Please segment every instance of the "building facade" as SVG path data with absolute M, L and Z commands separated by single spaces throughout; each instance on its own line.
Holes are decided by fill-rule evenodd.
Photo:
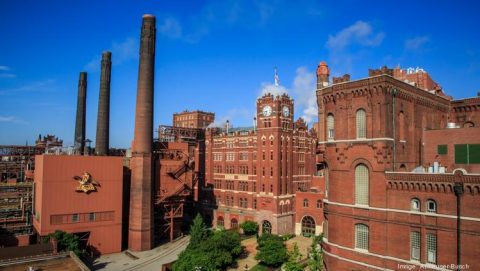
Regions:
M 192 111 L 187 111 L 187 110 L 180 113 L 173 113 L 173 127 L 195 128 L 207 128 L 210 124 L 214 122 L 215 114 L 210 112 L 206 112 L 198 110 Z
M 35 172 L 33 218 L 33 225 L 39 236 L 43 237 L 58 230 L 74 233 L 80 236 L 81 240 L 88 246 L 91 252 L 112 253 L 122 251 L 122 231 L 127 225 L 123 222 L 124 173 L 122 157 L 95 156 L 37 155 L 35 159 Z
M 315 161 L 316 137 L 314 131 L 309 131 L 302 118 L 294 122 L 294 107 L 293 100 L 286 94 L 279 96 L 267 94 L 257 100 L 256 126 L 251 129 L 232 131 L 226 133 L 215 129 L 206 129 L 205 176 L 207 185 L 204 189 L 206 194 L 211 190 L 213 205 L 213 224 L 217 227 L 221 226 L 230 229 L 238 228 L 241 223 L 247 220 L 256 221 L 260 226 L 260 231 L 278 234 L 287 234 L 295 232 L 296 223 L 296 191 L 310 191 L 312 179 L 316 172 Z M 314 223 L 307 224 L 314 228 L 307 230 L 311 233 L 319 232 L 323 216 L 319 215 Z
M 324 63 L 317 69 L 317 98 L 319 113 L 319 141 L 317 161 L 326 172 L 326 190 L 324 202 L 324 263 L 327 270 L 446 270 L 457 264 L 468 265 L 471 270 L 480 269 L 478 264 L 480 229 L 480 214 L 475 208 L 480 202 L 478 191 L 480 182 L 479 159 L 480 130 L 476 128 L 454 128 L 478 126 L 478 112 L 480 97 L 452 102 L 423 70 L 416 76 L 405 74 L 400 77 L 391 69 L 370 70 L 368 78 L 351 81 L 349 76 L 344 76 L 330 84 Z M 416 78 L 422 82 L 415 82 Z

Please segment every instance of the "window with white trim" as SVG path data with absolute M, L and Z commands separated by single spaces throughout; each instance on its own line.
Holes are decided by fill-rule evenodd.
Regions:
M 436 264 L 437 250 L 437 239 L 436 234 L 432 233 L 427 233 L 426 247 L 427 249 L 427 262 L 429 263 Z
M 230 152 L 226 154 L 226 161 L 234 161 L 235 155 L 235 153 L 231 152 Z
M 364 109 L 358 109 L 356 113 L 356 134 L 357 138 L 366 138 L 366 114 Z
M 427 203 L 427 212 L 432 213 L 436 213 L 437 211 L 437 206 L 435 201 L 433 200 L 428 200 Z
M 333 114 L 329 113 L 327 117 L 327 140 L 333 140 L 334 138 L 334 118 Z
M 415 211 L 419 212 L 420 210 L 420 200 L 416 198 L 415 198 L 411 200 L 411 211 Z
M 415 231 L 411 231 L 410 234 L 410 246 L 411 256 L 411 260 L 418 261 L 420 261 L 420 257 L 421 239 L 420 232 Z
M 222 161 L 222 153 L 213 153 L 214 159 L 214 161 Z
M 365 165 L 361 164 L 355 168 L 355 204 L 366 205 L 370 204 L 369 203 L 369 173 L 368 169 Z
M 367 225 L 363 224 L 355 224 L 355 248 L 364 250 L 368 250 L 369 246 L 369 228 Z

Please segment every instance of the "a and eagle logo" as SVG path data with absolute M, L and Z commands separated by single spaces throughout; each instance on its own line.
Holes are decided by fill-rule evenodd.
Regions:
M 78 181 L 80 185 L 76 188 L 76 191 L 79 192 L 89 193 L 93 191 L 97 191 L 97 187 L 100 187 L 100 184 L 92 178 L 91 174 L 87 172 L 83 172 L 85 173 L 81 177 L 79 176 L 74 176 L 73 178 Z

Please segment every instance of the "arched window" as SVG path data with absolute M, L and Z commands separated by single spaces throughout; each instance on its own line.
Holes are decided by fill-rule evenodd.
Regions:
M 271 234 L 272 230 L 272 226 L 270 222 L 266 220 L 265 219 L 262 223 L 262 233 L 264 233 Z
M 402 110 L 399 114 L 399 140 L 404 141 L 405 141 L 405 119 L 403 111 Z
M 305 216 L 302 220 L 302 233 L 304 236 L 308 236 L 315 235 L 315 227 L 316 225 L 314 219 L 310 216 Z
M 304 199 L 303 202 L 303 207 L 308 207 L 309 203 L 308 199 Z
M 465 122 L 463 126 L 465 128 L 470 128 L 475 127 L 474 123 L 470 121 L 466 122 Z
M 355 204 L 366 205 L 370 204 L 369 203 L 369 171 L 368 169 L 365 165 L 361 164 L 355 168 Z
M 238 220 L 234 218 L 232 218 L 231 221 L 231 227 L 229 228 L 234 229 L 238 229 Z
M 437 206 L 435 201 L 430 199 L 431 200 L 427 200 L 427 212 L 432 213 L 437 213 Z
M 334 126 L 335 124 L 334 119 L 334 115 L 330 113 L 327 117 L 327 140 L 333 140 L 334 138 Z
M 411 200 L 411 210 L 414 211 L 418 211 L 416 212 L 420 211 L 420 200 L 416 198 L 415 198 Z
M 322 208 L 322 200 L 317 200 L 317 204 L 316 202 L 317 208 Z
M 355 248 L 364 250 L 368 250 L 369 248 L 369 228 L 367 225 L 363 224 L 355 224 Z
M 356 134 L 357 138 L 366 138 L 366 114 L 364 109 L 358 109 L 356 113 Z
M 221 216 L 220 215 L 217 219 L 217 227 L 224 227 L 224 218 Z

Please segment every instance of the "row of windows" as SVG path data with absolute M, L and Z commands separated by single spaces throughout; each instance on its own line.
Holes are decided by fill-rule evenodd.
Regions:
M 241 197 L 239 198 L 238 199 L 237 206 L 241 207 L 242 208 L 249 208 L 248 199 L 246 198 Z M 228 206 L 234 206 L 234 197 L 232 196 L 227 195 L 226 197 L 225 195 L 225 205 Z M 220 205 L 222 202 L 222 198 L 219 194 L 217 197 L 216 195 L 216 201 L 217 205 Z M 253 199 L 251 208 L 256 209 L 257 207 L 257 200 L 255 199 Z
M 369 250 L 369 227 L 364 224 L 355 224 L 355 248 L 363 250 Z M 426 259 L 428 263 L 435 264 L 437 261 L 437 238 L 436 234 L 432 233 L 426 233 Z M 416 261 L 420 261 L 421 241 L 421 233 L 413 230 L 410 234 L 410 259 Z M 327 221 L 325 221 L 325 226 L 328 227 Z
M 322 200 L 317 200 L 316 203 L 316 208 L 321 208 L 323 207 L 323 203 Z M 309 208 L 309 201 L 308 199 L 304 199 L 303 202 L 303 207 L 307 208 L 308 206 Z
M 356 137 L 357 139 L 361 139 L 366 138 L 366 113 L 364 109 L 358 109 L 356 113 Z M 330 112 L 327 116 L 327 139 L 332 141 L 335 137 L 335 122 L 334 115 Z
M 53 225 L 66 224 L 77 223 L 105 221 L 114 221 L 114 213 L 112 210 L 107 212 L 101 212 L 79 213 L 72 214 L 56 215 L 50 215 L 50 223 Z
M 430 213 L 436 213 L 437 211 L 437 205 L 435 201 L 430 199 L 428 199 L 426 205 L 426 211 Z M 420 200 L 416 198 L 415 198 L 411 200 L 411 210 L 414 211 L 421 211 L 420 207 L 421 205 Z

